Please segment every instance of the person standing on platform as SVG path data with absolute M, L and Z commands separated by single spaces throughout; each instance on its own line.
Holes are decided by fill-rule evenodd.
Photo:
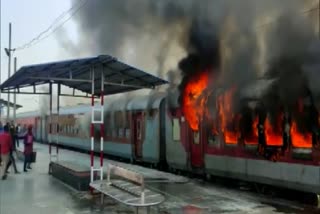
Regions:
M 1 121 L 0 122 L 0 133 L 4 132 L 3 131 L 3 125 Z M 1 168 L 2 161 L 1 156 L 0 154 L 0 166 Z M 1 150 L 0 153 L 1 154 Z M 1 149 L 1 148 L 0 147 L 0 149 Z
M 12 137 L 14 146 L 15 149 L 18 145 L 17 140 L 17 129 L 14 123 L 14 121 L 11 121 L 10 128 L 10 133 Z
M 4 130 L 2 129 L 4 128 L 2 122 L 0 122 L 0 132 L 1 134 Z
M 15 128 L 15 141 L 18 149 L 19 145 L 19 140 L 18 136 L 20 133 L 20 124 L 18 124 Z
M 7 177 L 5 169 L 9 160 L 10 151 L 12 146 L 12 139 L 9 133 L 9 126 L 5 125 L 4 128 L 4 132 L 0 133 L 0 154 L 2 162 L 2 164 L 0 168 L 0 178 L 4 181 Z
M 30 125 L 27 132 L 23 137 L 24 141 L 24 157 L 25 155 L 24 164 L 24 172 L 27 172 L 27 169 L 32 169 L 31 166 L 32 159 L 33 147 L 34 136 L 32 132 L 32 126 Z
M 11 165 L 12 164 L 13 164 L 14 170 L 16 174 L 19 174 L 19 172 L 18 172 L 15 160 L 13 153 L 16 152 L 16 143 L 15 128 L 13 122 L 9 125 L 8 123 L 8 125 L 10 128 L 10 133 L 12 141 L 12 146 L 10 150 L 9 161 L 7 164 L 6 169 L 6 173 L 9 173 L 8 170 Z

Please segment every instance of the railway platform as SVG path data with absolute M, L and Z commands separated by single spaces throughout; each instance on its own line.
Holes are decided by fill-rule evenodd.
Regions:
M 125 168 L 130 168 L 140 172 L 146 177 L 146 185 L 151 189 L 166 196 L 166 201 L 160 206 L 159 213 L 155 208 L 151 213 L 173 214 L 224 213 L 238 214 L 251 213 L 259 214 L 276 213 L 317 213 L 317 210 L 310 210 L 298 204 L 272 198 L 268 198 L 244 191 L 226 188 L 197 180 L 162 172 L 143 167 L 104 159 L 105 162 L 119 165 Z M 120 204 L 109 198 L 105 198 L 103 205 L 100 205 L 99 197 L 92 196 L 89 191 L 77 191 L 48 174 L 49 157 L 48 150 L 48 146 L 40 144 L 34 144 L 37 151 L 37 161 L 32 167 L 33 169 L 26 173 L 16 174 L 11 172 L 6 181 L 0 181 L 0 214 L 36 214 L 40 213 L 53 214 L 80 214 L 91 213 L 95 214 L 106 213 L 110 214 L 125 213 L 135 213 L 134 209 Z M 82 164 L 88 164 L 89 155 L 67 150 L 60 150 L 60 155 L 58 159 L 68 161 L 77 161 Z M 22 171 L 22 162 L 18 160 L 17 162 L 20 171 Z

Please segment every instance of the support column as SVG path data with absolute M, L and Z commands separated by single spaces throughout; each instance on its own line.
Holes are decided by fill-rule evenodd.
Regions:
M 51 141 L 52 135 L 52 83 L 49 83 L 49 91 L 50 95 L 49 106 L 49 129 L 48 138 L 49 148 L 50 162 L 51 162 L 52 144 L 52 139 Z
M 104 108 L 104 73 L 102 69 L 101 74 L 101 96 L 100 94 L 101 100 L 101 116 L 100 133 L 100 167 L 101 169 L 100 180 L 103 180 L 103 162 L 104 146 L 103 147 L 104 139 L 104 135 L 105 137 L 104 130 L 104 120 L 103 116 L 104 116 L 103 112 Z
M 60 100 L 61 88 L 61 84 L 58 84 L 57 103 L 57 123 L 56 128 L 57 126 L 56 141 L 56 156 L 58 161 L 59 147 L 58 148 L 59 141 L 59 134 L 60 128 L 59 119 L 60 113 L 59 115 L 60 111 Z
M 90 165 L 91 167 L 91 183 L 92 181 L 93 183 L 94 179 L 95 172 L 100 172 L 100 180 L 103 180 L 103 154 L 104 132 L 104 126 L 103 121 L 104 107 L 103 109 L 104 101 L 104 78 L 103 69 L 101 72 L 101 90 L 100 94 L 101 96 L 100 105 L 96 106 L 94 101 L 95 95 L 95 75 L 94 66 L 91 71 L 92 85 L 92 90 L 91 105 L 92 109 L 91 114 L 91 128 L 90 132 L 91 138 L 91 151 L 90 155 L 91 161 Z M 100 167 L 95 167 L 94 160 L 94 125 L 99 123 L 100 127 Z M 97 113 L 98 118 L 95 117 L 95 113 Z
M 94 70 L 92 67 L 91 72 L 92 83 L 91 100 L 91 109 L 92 107 L 91 116 L 92 117 L 91 120 L 90 132 L 91 144 L 90 161 L 91 172 L 90 177 L 91 177 L 90 181 L 93 182 L 94 178 L 94 112 L 95 114 L 94 107 L 94 102 L 95 84 L 95 79 Z
M 14 102 L 13 113 L 13 117 L 14 123 L 16 126 L 16 89 L 14 89 Z M 17 59 L 15 56 L 14 61 L 14 73 L 16 73 L 17 69 Z

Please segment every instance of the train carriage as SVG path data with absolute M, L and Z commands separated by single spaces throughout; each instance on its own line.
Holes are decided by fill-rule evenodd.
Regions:
M 298 148 L 291 143 L 288 149 L 276 159 L 268 158 L 260 153 L 259 146 L 259 140 L 256 136 L 250 140 L 241 137 L 235 142 L 228 142 L 222 134 L 207 126 L 213 122 L 203 119 L 197 131 L 192 130 L 185 117 L 180 106 L 176 103 L 169 102 L 176 94 L 155 93 L 147 96 L 138 96 L 127 99 L 114 100 L 107 103 L 105 111 L 105 135 L 104 150 L 105 154 L 119 158 L 147 164 L 160 165 L 167 163 L 169 168 L 215 176 L 228 177 L 248 181 L 316 193 L 320 193 L 320 158 L 319 151 L 310 141 L 310 148 Z M 90 150 L 90 142 L 89 135 L 91 116 L 91 107 L 88 105 L 74 106 L 60 109 L 59 118 L 54 111 L 52 123 L 53 127 L 52 138 L 54 142 L 58 141 L 62 145 L 88 151 Z M 17 122 L 21 124 L 29 123 L 35 125 L 36 138 L 47 143 L 49 122 L 48 115 L 44 116 L 36 112 L 30 112 L 17 115 Z M 283 143 L 277 145 L 267 145 L 264 151 L 271 151 L 275 154 L 280 154 Z M 99 145 L 100 135 L 99 127 L 95 127 L 96 139 L 96 144 Z M 56 131 L 57 125 L 59 123 L 59 137 Z M 96 145 L 96 152 L 101 148 Z

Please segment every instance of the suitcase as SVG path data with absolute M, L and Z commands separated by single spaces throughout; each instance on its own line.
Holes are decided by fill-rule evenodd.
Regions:
M 37 152 L 33 151 L 31 157 L 31 162 L 34 163 L 36 162 L 36 153 Z

